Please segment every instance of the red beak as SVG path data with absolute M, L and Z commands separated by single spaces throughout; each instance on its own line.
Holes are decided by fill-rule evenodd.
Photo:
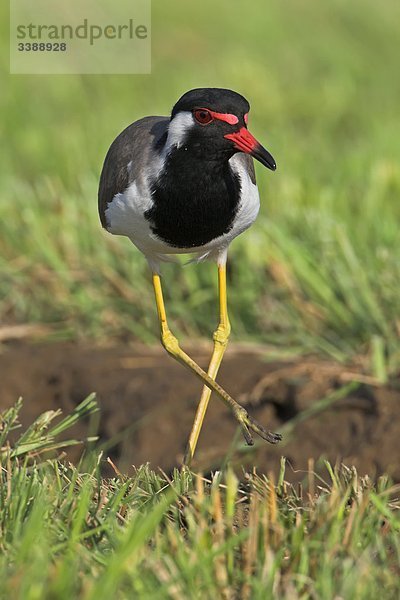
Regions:
M 276 170 L 276 163 L 272 156 L 254 137 L 244 126 L 240 130 L 234 133 L 225 135 L 224 137 L 233 141 L 235 148 L 240 151 L 249 154 L 259 161 L 262 164 L 272 170 Z

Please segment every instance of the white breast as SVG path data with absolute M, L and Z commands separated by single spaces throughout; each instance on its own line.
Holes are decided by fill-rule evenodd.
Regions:
M 229 161 L 232 168 L 239 176 L 241 184 L 241 190 L 239 207 L 236 215 L 232 229 L 227 235 L 231 237 L 231 240 L 250 227 L 257 217 L 260 206 L 260 199 L 257 185 L 253 183 L 248 172 L 245 168 L 239 154 L 235 154 Z
M 108 205 L 105 214 L 108 226 L 107 228 L 110 233 L 129 237 L 133 241 L 146 241 L 152 234 L 149 224 L 144 215 L 147 210 L 151 208 L 152 202 L 150 187 L 147 178 L 135 180 L 124 192 L 116 194 L 113 199 Z

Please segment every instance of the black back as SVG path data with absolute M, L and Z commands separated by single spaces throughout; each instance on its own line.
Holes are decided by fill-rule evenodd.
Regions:
M 105 158 L 99 184 L 98 199 L 99 216 L 103 227 L 107 227 L 105 212 L 109 203 L 113 200 L 115 195 L 124 191 L 141 173 L 145 174 L 152 152 L 156 151 L 165 142 L 168 124 L 170 120 L 168 117 L 151 116 L 143 118 L 130 125 L 118 135 L 111 145 Z M 131 169 L 127 168 L 131 162 Z

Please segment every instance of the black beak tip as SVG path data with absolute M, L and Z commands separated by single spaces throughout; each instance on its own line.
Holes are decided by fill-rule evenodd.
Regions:
M 252 153 L 253 157 L 257 160 L 263 165 L 272 171 L 275 171 L 277 167 L 275 160 L 271 154 L 262 146 L 258 145 Z
M 268 157 L 263 157 L 263 159 L 259 161 L 265 166 L 272 171 L 276 171 L 277 167 L 276 163 L 272 156 L 270 155 L 266 156 Z

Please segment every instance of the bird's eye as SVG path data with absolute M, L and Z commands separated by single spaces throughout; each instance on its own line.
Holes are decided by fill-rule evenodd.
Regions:
M 247 112 L 244 116 L 244 121 L 247 126 L 248 123 L 248 114 Z
M 193 113 L 196 121 L 200 124 L 203 125 L 209 124 L 213 119 L 212 115 L 211 115 L 210 111 L 209 111 L 205 109 L 195 109 Z

